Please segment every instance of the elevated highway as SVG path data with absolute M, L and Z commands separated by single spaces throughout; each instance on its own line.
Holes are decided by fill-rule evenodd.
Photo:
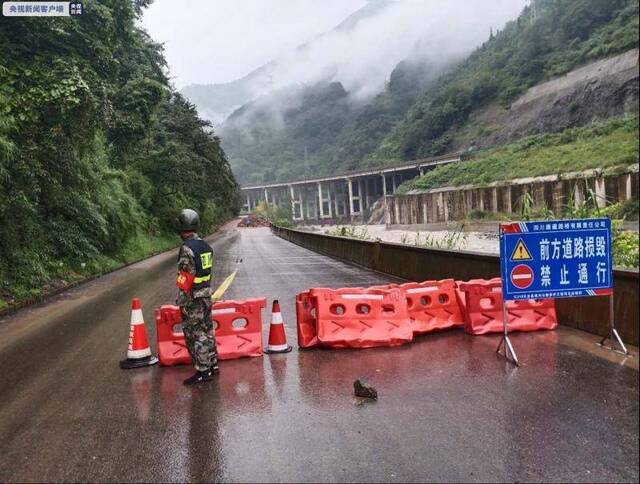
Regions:
M 351 220 L 357 217 L 365 217 L 375 202 L 382 197 L 394 193 L 400 184 L 440 165 L 459 162 L 465 158 L 462 151 L 441 156 L 404 162 L 391 165 L 320 177 L 265 184 L 243 186 L 241 189 L 245 197 L 244 210 L 251 211 L 261 202 L 278 205 L 285 203 L 290 204 L 293 217 L 295 221 L 333 219 L 346 219 Z

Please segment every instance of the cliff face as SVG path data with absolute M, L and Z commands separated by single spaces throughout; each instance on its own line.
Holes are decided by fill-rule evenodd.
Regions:
M 488 147 L 510 142 L 527 135 L 548 132 L 556 132 L 570 127 L 584 125 L 596 120 L 601 120 L 625 114 L 637 114 L 639 98 L 639 78 L 638 49 L 634 49 L 620 55 L 595 62 L 574 70 L 561 77 L 532 87 L 506 110 L 499 109 L 493 104 L 470 118 L 474 124 L 490 127 L 482 136 L 459 138 L 456 144 L 458 149 L 472 145 L 479 147 Z

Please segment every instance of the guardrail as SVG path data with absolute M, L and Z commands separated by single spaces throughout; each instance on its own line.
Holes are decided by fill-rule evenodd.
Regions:
M 498 256 L 468 251 L 454 251 L 441 249 L 416 247 L 399 244 L 347 238 L 314 233 L 273 226 L 272 230 L 275 235 L 303 247 L 376 271 L 396 276 L 411 281 L 452 278 L 459 280 L 478 278 L 488 279 L 500 276 L 500 261 Z M 614 269 L 614 283 L 616 327 L 625 342 L 637 346 L 639 342 L 639 274 L 636 270 Z M 557 299 L 556 304 L 559 323 L 602 336 L 609 333 L 609 300 L 605 297 Z

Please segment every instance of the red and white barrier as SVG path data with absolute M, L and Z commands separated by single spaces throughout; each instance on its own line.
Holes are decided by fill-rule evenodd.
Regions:
M 396 288 L 388 289 L 366 289 L 358 288 L 330 289 L 318 288 L 309 290 L 309 297 L 316 311 L 316 325 L 318 345 L 334 348 L 366 348 L 378 346 L 395 346 L 410 342 L 414 336 L 405 298 L 401 290 Z
M 469 334 L 477 335 L 503 332 L 503 320 L 502 311 L 503 307 L 502 284 L 500 277 L 489 280 L 478 279 L 457 283 L 465 298 L 465 331 Z M 550 330 L 557 329 L 557 320 L 554 299 L 545 299 L 541 300 L 528 300 L 506 301 L 507 325 L 509 331 L 527 331 Z
M 398 286 L 404 291 L 413 328 L 415 334 L 422 334 L 450 329 L 464 326 L 464 312 L 457 294 L 455 281 L 450 279 L 440 281 L 432 280 L 419 283 L 413 282 L 403 284 Z
M 214 303 L 211 313 L 214 324 L 214 331 L 219 360 L 261 356 L 263 352 L 262 339 L 262 310 L 266 305 L 266 298 L 257 298 L 243 301 L 222 301 Z M 156 310 L 156 317 L 158 348 L 158 354 L 161 366 L 169 366 L 192 363 L 186 346 L 181 328 L 181 316 L 179 307 L 171 305 L 164 305 Z

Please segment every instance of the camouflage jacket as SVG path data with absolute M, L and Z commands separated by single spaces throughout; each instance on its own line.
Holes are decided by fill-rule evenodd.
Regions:
M 196 269 L 194 253 L 189 247 L 183 244 L 180 249 L 178 261 L 178 272 L 187 272 L 196 275 Z M 210 298 L 212 294 L 212 289 L 209 287 L 208 287 L 194 291 L 183 291 L 179 289 L 176 301 L 177 306 L 187 306 L 193 299 L 200 298 Z M 197 234 L 193 234 L 187 238 L 191 239 L 202 240 Z

